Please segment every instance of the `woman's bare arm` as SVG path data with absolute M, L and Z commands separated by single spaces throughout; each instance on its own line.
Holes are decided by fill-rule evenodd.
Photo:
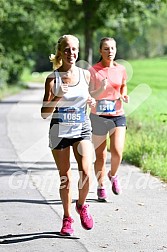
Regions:
M 45 91 L 43 100 L 43 104 L 41 108 L 41 115 L 43 119 L 45 119 L 52 114 L 55 108 L 57 103 L 61 98 L 62 97 L 58 97 L 53 94 L 54 80 L 55 78 L 52 73 L 51 75 L 48 76 L 45 82 Z

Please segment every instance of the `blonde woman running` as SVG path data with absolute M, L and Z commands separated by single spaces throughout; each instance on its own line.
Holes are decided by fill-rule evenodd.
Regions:
M 76 66 L 76 61 L 78 57 L 79 47 L 79 39 L 72 35 L 64 35 L 58 39 L 56 50 L 56 55 L 52 54 L 50 58 L 53 63 L 54 72 L 47 77 L 45 84 L 45 92 L 43 100 L 43 105 L 41 109 L 41 114 L 43 118 L 46 118 L 52 114 L 49 136 L 51 150 L 60 175 L 60 190 L 59 190 L 64 210 L 62 227 L 60 231 L 61 235 L 72 235 L 73 231 L 72 224 L 74 221 L 71 215 L 71 204 L 72 200 L 71 193 L 71 180 L 70 157 L 70 146 L 72 146 L 73 152 L 77 162 L 80 178 L 78 184 L 78 199 L 76 202 L 76 210 L 80 217 L 82 227 L 88 230 L 92 229 L 93 225 L 93 220 L 88 210 L 89 205 L 85 204 L 86 198 L 88 194 L 90 185 L 90 177 L 92 162 L 90 154 L 92 150 L 91 137 L 91 126 L 89 117 L 86 112 L 87 104 L 91 105 L 95 105 L 95 100 L 89 96 L 89 90 L 90 74 L 88 70 L 84 70 Z

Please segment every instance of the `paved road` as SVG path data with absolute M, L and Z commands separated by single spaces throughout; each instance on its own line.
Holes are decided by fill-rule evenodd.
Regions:
M 92 184 L 87 200 L 90 206 L 90 210 L 94 218 L 95 224 L 93 230 L 89 231 L 83 230 L 80 224 L 79 217 L 75 211 L 74 202 L 72 205 L 72 213 L 75 221 L 74 226 L 75 232 L 75 236 L 65 238 L 60 236 L 59 233 L 61 227 L 62 207 L 58 191 L 59 189 L 59 177 L 48 146 L 48 134 L 49 120 L 43 120 L 40 116 L 40 110 L 43 93 L 43 89 L 39 88 L 35 88 L 23 91 L 20 95 L 9 97 L 0 103 L 0 228 L 0 252 L 10 252 L 77 252 L 148 252 L 167 251 L 167 186 L 156 178 L 153 177 L 148 174 L 143 174 L 138 168 L 123 163 L 120 168 L 119 173 L 123 190 L 123 195 L 117 196 L 112 194 L 109 182 L 106 178 L 106 184 L 108 195 L 108 203 L 100 203 L 96 201 L 96 181 L 92 170 L 93 177 Z M 71 154 L 71 167 L 73 171 L 73 200 L 77 199 L 77 183 L 78 175 L 76 162 Z M 107 170 L 109 169 L 110 164 L 108 155 Z

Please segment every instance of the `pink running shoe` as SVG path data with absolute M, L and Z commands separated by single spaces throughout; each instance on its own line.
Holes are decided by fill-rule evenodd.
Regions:
M 93 228 L 93 219 L 91 215 L 89 214 L 88 209 L 89 205 L 84 205 L 80 207 L 78 205 L 76 200 L 76 210 L 77 212 L 80 216 L 81 223 L 83 228 L 87 230 L 89 230 Z
M 118 195 L 122 193 L 122 190 L 120 184 L 118 180 L 118 176 L 117 175 L 113 177 L 113 176 L 110 175 L 110 172 L 108 172 L 108 177 L 112 185 L 112 190 L 114 194 Z
M 63 223 L 62 228 L 60 232 L 61 235 L 67 236 L 71 236 L 72 235 L 74 231 L 71 226 L 74 221 L 71 217 L 64 217 L 63 219 Z
M 105 202 L 107 197 L 106 190 L 105 188 L 97 188 L 97 192 L 98 200 L 102 202 Z

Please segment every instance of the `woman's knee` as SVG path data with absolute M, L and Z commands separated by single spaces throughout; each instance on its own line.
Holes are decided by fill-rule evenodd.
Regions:
M 92 169 L 86 169 L 84 170 L 85 169 L 79 171 L 79 176 L 81 180 L 82 178 L 85 179 L 85 178 L 90 179 L 90 170 Z
M 103 152 L 104 153 L 96 153 L 96 160 L 97 162 L 101 162 L 105 163 L 107 158 L 107 153 Z
M 115 150 L 111 152 L 111 154 L 112 158 L 116 158 L 121 160 L 122 158 L 122 151 L 118 150 L 115 149 Z
M 60 178 L 60 188 L 63 189 L 69 189 L 71 184 L 71 176 L 70 176 L 67 174 L 63 175 L 61 175 Z
M 79 174 L 79 179 L 78 183 L 79 189 L 82 189 L 85 185 L 89 185 L 91 181 L 91 179 L 90 172 L 88 172 L 80 171 Z

